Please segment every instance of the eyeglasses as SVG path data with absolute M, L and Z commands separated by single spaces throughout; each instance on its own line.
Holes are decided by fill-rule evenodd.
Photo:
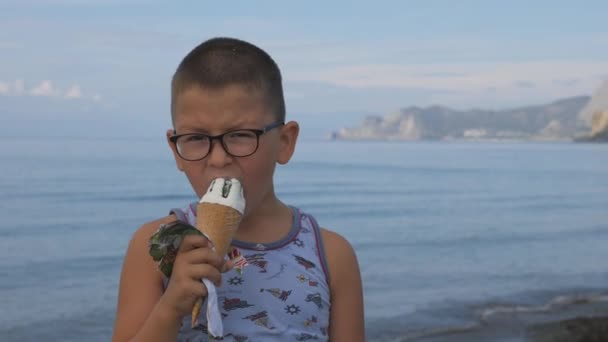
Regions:
M 227 154 L 236 157 L 245 157 L 254 154 L 258 149 L 260 136 L 275 128 L 282 126 L 285 122 L 275 122 L 261 129 L 241 129 L 227 132 L 219 135 L 213 136 L 197 133 L 190 133 L 170 136 L 169 140 L 176 146 L 177 154 L 183 159 L 189 161 L 196 161 L 204 159 L 211 151 L 213 140 L 219 140 Z

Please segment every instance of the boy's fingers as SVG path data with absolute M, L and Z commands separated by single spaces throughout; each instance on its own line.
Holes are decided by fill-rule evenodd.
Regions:
M 208 292 L 206 285 L 202 282 L 195 282 L 190 284 L 189 288 L 189 292 L 194 296 L 199 297 L 203 297 L 207 296 Z
M 217 286 L 219 286 L 221 282 L 221 275 L 217 268 L 207 264 L 197 265 L 193 266 L 190 270 L 190 276 L 194 279 L 198 281 L 203 278 L 206 278 L 210 280 Z
M 185 256 L 187 261 L 192 264 L 209 264 L 217 268 L 218 270 L 221 269 L 223 262 L 224 262 L 222 258 L 218 256 L 215 252 L 208 248 L 198 248 L 187 252 Z
M 224 273 L 230 271 L 234 266 L 234 262 L 232 260 L 228 260 L 222 265 L 221 272 Z
M 190 234 L 185 236 L 180 245 L 179 250 L 181 252 L 187 252 L 194 249 L 202 247 L 206 247 L 209 245 L 209 241 L 204 236 L 198 235 Z

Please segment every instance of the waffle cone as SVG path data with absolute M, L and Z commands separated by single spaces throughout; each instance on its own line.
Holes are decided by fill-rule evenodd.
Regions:
M 197 222 L 196 227 L 206 235 L 211 241 L 217 253 L 222 256 L 226 255 L 231 243 L 232 239 L 238 228 L 242 215 L 239 211 L 231 207 L 219 204 L 202 202 L 197 205 Z
M 239 225 L 242 215 L 239 211 L 231 207 L 219 204 L 202 202 L 197 204 L 197 217 L 196 228 L 202 232 L 209 238 L 218 254 L 222 256 L 226 255 L 231 243 L 233 237 Z M 192 327 L 194 327 L 198 319 L 203 301 L 200 297 L 196 302 L 192 310 Z

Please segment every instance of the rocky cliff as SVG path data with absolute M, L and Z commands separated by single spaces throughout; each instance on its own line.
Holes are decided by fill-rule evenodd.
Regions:
M 583 121 L 589 126 L 591 126 L 592 120 L 594 115 L 599 111 L 608 110 L 608 81 L 605 81 L 595 92 L 590 100 L 579 113 L 579 118 Z
M 601 111 L 596 111 L 592 117 L 591 126 L 591 134 L 587 138 L 582 140 L 598 142 L 608 142 L 608 110 L 603 110 Z
M 560 100 L 544 105 L 532 106 L 499 111 L 477 109 L 461 111 L 442 106 L 433 106 L 424 108 L 416 107 L 410 107 L 399 110 L 384 117 L 378 116 L 367 117 L 359 127 L 343 128 L 331 136 L 335 139 L 346 140 L 420 140 L 424 139 L 435 140 L 465 139 L 472 140 L 486 139 L 547 140 L 569 140 L 576 136 L 588 134 L 589 128 L 586 122 L 579 118 L 579 114 L 590 101 L 588 96 L 580 96 Z

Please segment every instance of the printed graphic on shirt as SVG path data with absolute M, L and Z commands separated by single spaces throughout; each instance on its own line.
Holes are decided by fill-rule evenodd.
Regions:
M 299 314 L 300 310 L 301 311 L 299 307 L 295 305 L 287 305 L 285 308 L 286 313 L 290 314 L 291 315 Z
M 310 268 L 315 268 L 316 266 L 314 263 L 300 256 L 293 254 L 292 254 L 295 258 L 298 263 L 303 266 L 307 270 L 312 269 Z
M 317 317 L 313 315 L 311 318 L 305 320 L 304 322 L 304 326 L 308 327 L 316 323 L 317 323 Z
M 255 323 L 256 325 L 264 327 L 271 330 L 276 328 L 270 326 L 268 321 L 269 321 L 267 313 L 267 311 L 262 311 L 255 314 L 244 317 L 243 319 L 247 319 Z
M 260 243 L 256 244 L 253 248 L 256 250 L 263 251 L 267 249 L 266 246 Z
M 265 257 L 266 253 L 257 253 L 253 254 L 247 255 L 244 256 L 248 263 L 257 267 L 261 269 L 259 273 L 265 273 L 267 272 L 266 267 L 268 263 L 265 259 Z
M 248 303 L 247 301 L 242 300 L 238 298 L 225 298 L 223 302 L 223 309 L 226 311 L 231 311 L 233 310 L 245 308 L 253 306 L 253 305 Z
M 310 278 L 302 274 L 301 274 L 296 277 L 301 283 L 308 282 L 308 285 L 312 287 L 316 287 L 318 286 L 318 282 L 313 280 Z
M 287 264 L 281 263 L 280 268 L 280 270 L 276 273 L 266 278 L 268 280 L 276 278 L 284 272 L 287 266 Z
M 248 339 L 248 337 L 240 335 L 235 335 L 230 333 L 230 334 L 225 335 L 225 337 L 232 337 L 234 342 L 246 342 Z
M 235 286 L 243 284 L 244 280 L 243 278 L 239 276 L 234 276 L 236 277 L 233 277 L 228 280 L 228 284 Z
M 208 334 L 208 330 L 207 326 L 201 323 L 197 323 L 197 325 L 192 329 L 195 330 L 200 331 L 205 334 Z
M 316 342 L 329 339 L 329 310 L 331 298 L 322 273 L 316 242 L 317 228 L 313 226 L 312 218 L 304 214 L 301 218 L 297 233 L 293 237 L 290 242 L 275 249 L 268 248 L 261 250 L 263 246 L 243 248 L 232 246 L 227 255 L 233 262 L 240 260 L 246 266 L 243 273 L 239 273 L 238 269 L 224 274 L 222 286 L 218 288 L 220 311 L 223 318 L 224 332 L 223 341 L 253 342 L 264 339 L 270 333 L 279 334 L 285 340 Z M 189 336 L 190 342 L 201 341 L 214 341 L 208 334 L 207 322 L 203 317 L 195 328 L 190 327 L 189 317 L 183 323 L 178 340 L 185 341 Z M 283 336 L 283 327 L 293 327 L 290 333 Z
M 313 335 L 305 333 L 302 333 L 297 336 L 296 335 L 296 340 L 299 341 L 317 340 L 318 340 L 318 337 L 315 335 Z
M 233 269 L 235 269 L 239 275 L 243 272 L 244 268 L 248 265 L 247 259 L 243 257 L 239 250 L 235 247 L 231 246 L 228 251 L 228 256 L 230 259 L 234 264 Z
M 323 308 L 322 297 L 321 299 L 321 294 L 317 292 L 318 293 L 310 294 L 308 295 L 305 300 L 307 302 L 311 302 L 317 305 L 319 309 L 321 309 Z
M 277 298 L 283 301 L 286 301 L 291 293 L 292 292 L 291 290 L 287 291 L 281 290 L 278 288 L 273 288 L 269 289 L 260 289 L 260 292 L 266 292 L 270 293 Z
M 213 335 L 209 334 L 208 333 L 208 337 L 209 341 L 221 341 L 225 339 L 222 337 L 214 337 Z M 187 341 L 185 342 L 195 342 L 193 341 L 185 340 Z

